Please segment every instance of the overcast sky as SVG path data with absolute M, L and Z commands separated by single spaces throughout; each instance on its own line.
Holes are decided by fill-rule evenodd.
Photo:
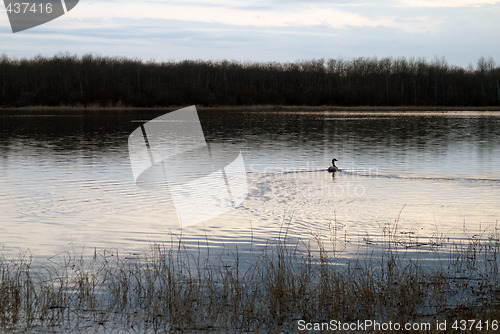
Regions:
M 40 26 L 13 35 L 4 6 L 0 5 L 0 53 L 13 57 L 52 56 L 60 52 L 80 55 L 92 53 L 96 55 L 125 57 L 161 61 L 190 59 L 256 61 L 293 61 L 316 58 L 390 57 L 424 57 L 429 60 L 438 57 L 445 57 L 449 63 L 462 66 L 475 65 L 480 57 L 493 57 L 498 67 L 500 60 L 500 1 L 490 0 L 328 0 L 290 1 L 276 0 L 216 1 L 197 0 L 179 1 L 80 0 L 79 4 L 66 15 Z

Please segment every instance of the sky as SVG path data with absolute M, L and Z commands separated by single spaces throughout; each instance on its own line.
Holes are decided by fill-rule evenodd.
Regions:
M 63 53 L 80 56 L 87 54 L 103 56 L 137 58 L 146 61 L 180 61 L 185 59 L 220 60 L 224 59 L 247 62 L 288 62 L 324 58 L 390 57 L 423 58 L 430 60 L 444 57 L 448 63 L 460 66 L 476 65 L 480 57 L 493 58 L 498 67 L 500 60 L 500 0 L 308 0 L 275 0 L 217 1 L 195 0 L 177 1 L 81 0 L 76 7 L 61 17 L 37 27 L 17 33 L 12 32 L 5 7 L 0 4 L 0 53 L 12 57 L 52 56 Z

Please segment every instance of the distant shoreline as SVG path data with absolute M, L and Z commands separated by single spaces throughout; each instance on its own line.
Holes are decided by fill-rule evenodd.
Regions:
M 234 111 L 278 112 L 320 112 L 324 111 L 329 112 L 369 112 L 380 113 L 395 112 L 402 113 L 409 112 L 500 112 L 500 106 L 477 107 L 477 106 L 460 107 L 456 106 L 300 106 L 248 105 L 220 105 L 210 106 L 196 105 L 197 109 L 203 111 L 217 110 Z M 47 110 L 70 111 L 111 111 L 126 110 L 149 111 L 171 111 L 189 106 L 188 105 L 182 106 L 154 107 L 101 107 L 93 105 L 88 107 L 78 106 L 37 106 L 15 107 L 0 107 L 0 111 L 43 111 Z

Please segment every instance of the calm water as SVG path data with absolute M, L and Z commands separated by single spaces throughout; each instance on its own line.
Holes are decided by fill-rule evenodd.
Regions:
M 127 111 L 90 112 L 60 111 L 0 111 L 0 246 L 5 256 L 13 256 L 29 249 L 36 257 L 46 258 L 68 251 L 78 254 L 100 249 L 116 249 L 133 255 L 148 250 L 152 242 L 172 242 L 181 237 L 185 246 L 244 252 L 250 249 L 257 249 L 280 235 L 307 241 L 319 236 L 350 256 L 365 252 L 367 248 L 383 245 L 388 231 L 394 231 L 403 244 L 429 247 L 437 240 L 457 240 L 495 231 L 500 214 L 500 114 L 486 112 L 383 114 L 379 113 L 291 112 L 200 111 L 199 116 L 208 143 L 222 147 L 230 156 L 241 149 L 247 172 L 249 195 L 236 209 L 204 223 L 181 229 L 171 197 L 165 191 L 140 189 L 134 182 L 127 147 L 128 136 L 141 124 L 135 120 L 150 120 L 166 112 Z M 333 177 L 325 171 L 334 156 L 338 159 L 337 166 L 343 170 Z M 198 173 L 194 160 L 188 174 Z

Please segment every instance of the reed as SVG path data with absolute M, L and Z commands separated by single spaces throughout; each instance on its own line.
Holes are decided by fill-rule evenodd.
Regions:
M 0 258 L 0 332 L 44 332 L 55 328 L 62 332 L 113 332 L 118 331 L 144 333 L 227 333 L 289 333 L 298 332 L 298 321 L 321 323 L 336 320 L 344 322 L 371 319 L 388 322 L 449 321 L 464 319 L 500 320 L 500 298 L 498 264 L 500 241 L 498 230 L 471 237 L 463 243 L 451 243 L 446 252 L 448 258 L 445 265 L 428 266 L 405 255 L 412 241 L 397 234 L 397 221 L 386 230 L 383 256 L 365 256 L 340 264 L 338 246 L 343 239 L 334 235 L 324 241 L 318 236 L 312 245 L 289 239 L 285 227 L 277 240 L 271 240 L 263 250 L 253 250 L 251 256 L 240 254 L 237 249 L 231 253 L 230 259 L 212 251 L 209 257 L 186 249 L 180 237 L 175 244 L 152 244 L 150 250 L 138 257 L 126 257 L 118 251 L 95 251 L 91 258 L 68 253 L 35 266 L 29 252 L 14 259 Z

